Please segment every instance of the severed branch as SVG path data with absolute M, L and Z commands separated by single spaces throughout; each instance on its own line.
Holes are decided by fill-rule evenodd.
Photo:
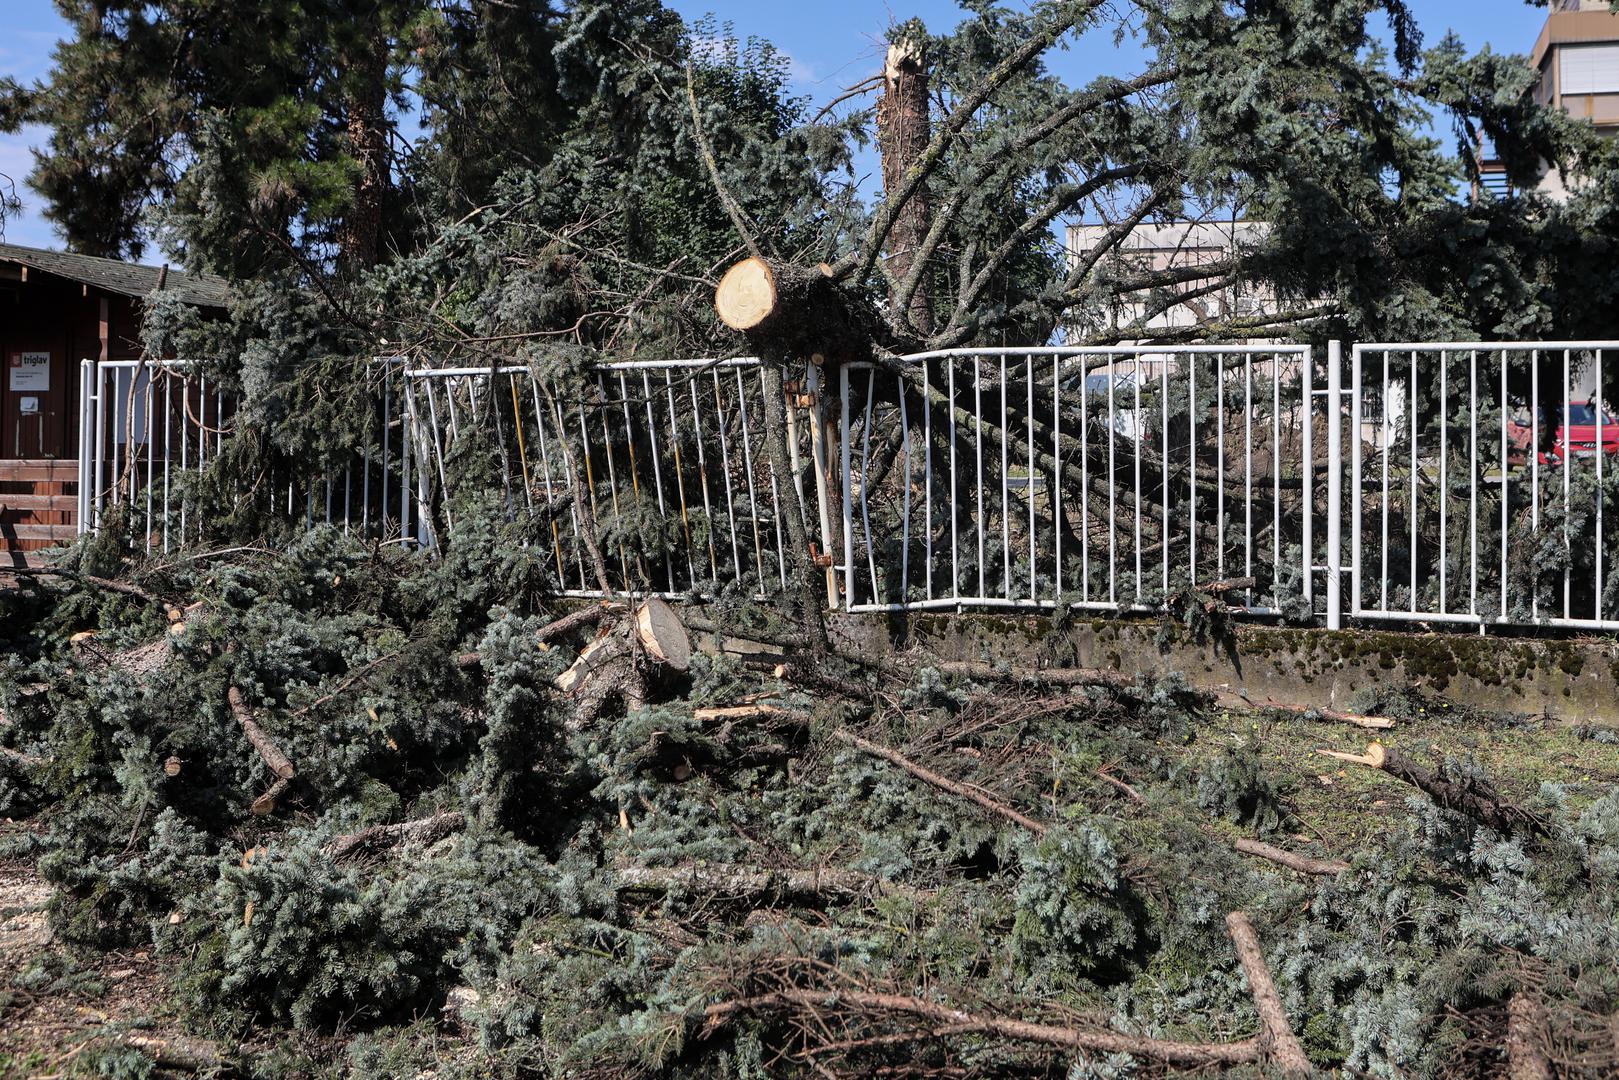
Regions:
M 398 823 L 371 826 L 354 832 L 336 837 L 322 848 L 325 854 L 338 860 L 363 852 L 400 845 L 405 843 L 430 844 L 465 828 L 465 815 L 458 811 L 444 811 L 425 818 Z
M 1317 750 L 1322 755 L 1376 769 L 1423 791 L 1437 806 L 1461 813 L 1504 836 L 1521 831 L 1544 837 L 1550 832 L 1547 823 L 1539 817 L 1508 801 L 1486 781 L 1469 779 L 1457 781 L 1448 780 L 1397 751 L 1374 741 L 1363 755 L 1327 750 Z
M 1257 840 L 1239 837 L 1232 845 L 1235 850 L 1241 853 L 1265 859 L 1301 873 L 1320 876 L 1334 876 L 1349 869 L 1349 863 L 1339 860 L 1321 859 L 1289 852 Z
M 254 816 L 266 816 L 273 813 L 279 800 L 289 787 L 290 779 L 283 777 L 278 777 L 266 790 L 250 804 L 250 813 Z
M 1008 805 L 995 799 L 976 787 L 951 780 L 916 763 L 895 751 L 840 727 L 832 732 L 834 737 L 866 754 L 887 761 L 935 788 L 965 799 L 1038 835 L 1048 833 L 1048 826 L 1025 815 Z
M 670 868 L 624 867 L 615 872 L 619 890 L 660 893 L 683 888 L 738 898 L 771 898 L 792 900 L 847 899 L 868 896 L 921 896 L 918 891 L 869 874 L 835 868 L 794 869 L 786 870 L 692 863 Z
M 1156 1039 L 1104 1031 L 1087 1031 L 970 1012 L 926 999 L 893 994 L 844 989 L 826 990 L 786 988 L 769 993 L 711 1004 L 705 1010 L 708 1031 L 716 1028 L 738 1014 L 800 1010 L 814 1012 L 850 1007 L 866 1013 L 908 1015 L 933 1024 L 946 1025 L 957 1032 L 980 1034 L 1087 1053 L 1121 1053 L 1180 1067 L 1205 1067 L 1259 1062 L 1262 1054 L 1258 1038 L 1230 1043 L 1195 1043 Z
M 765 257 L 757 239 L 757 230 L 751 227 L 742 208 L 723 181 L 715 154 L 703 126 L 696 93 L 692 65 L 688 62 L 686 66 L 686 92 L 697 146 L 715 190 L 742 243 L 747 247 L 751 255 L 761 259 Z
M 20 576 L 61 577 L 91 585 L 101 589 L 127 595 L 149 603 L 170 607 L 168 603 L 154 593 L 133 584 L 56 567 L 5 567 L 3 571 L 7 575 Z
M 232 711 L 247 737 L 266 764 L 277 777 L 286 780 L 292 779 L 295 774 L 294 766 L 286 756 L 256 721 L 239 688 L 231 686 L 228 691 L 228 700 Z
M 1257 710 L 1280 712 L 1306 719 L 1314 718 L 1348 724 L 1370 730 L 1387 730 L 1396 727 L 1396 721 L 1387 717 L 1361 715 L 1323 707 L 1277 702 L 1269 700 L 1255 701 L 1240 694 L 1217 694 L 1217 702 L 1221 707 L 1246 711 Z
M 1033 819 L 989 795 L 978 787 L 951 780 L 914 762 L 892 749 L 840 728 L 833 731 L 833 736 L 867 754 L 892 763 L 932 787 L 965 799 L 996 815 L 1018 824 L 1036 835 L 1045 835 L 1050 829 L 1045 823 Z M 1348 869 L 1349 864 L 1336 860 L 1325 860 L 1297 855 L 1258 841 L 1241 838 L 1230 845 L 1239 853 L 1265 859 L 1293 870 L 1316 875 L 1331 876 Z M 1144 798 L 1127 784 L 1102 770 L 1097 775 L 1123 792 L 1135 802 L 1144 803 Z M 1205 827 L 1203 831 L 1213 839 L 1212 831 Z
M 1310 1076 L 1314 1070 L 1292 1030 L 1265 961 L 1255 930 L 1245 913 L 1237 911 L 1228 913 L 1226 920 L 1228 931 L 1249 985 L 1261 1023 L 1260 1047 L 1264 1058 L 1286 1077 L 1297 1078 Z

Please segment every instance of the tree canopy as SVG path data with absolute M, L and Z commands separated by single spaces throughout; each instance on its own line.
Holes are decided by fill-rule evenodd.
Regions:
M 790 91 L 781 54 L 706 22 L 689 26 L 656 1 L 486 4 L 391 0 L 359 5 L 306 1 L 252 8 L 203 0 L 61 2 L 75 32 L 40 85 L 6 87 L 0 123 L 45 122 L 53 132 L 30 180 L 71 248 L 134 256 L 154 240 L 190 265 L 248 278 L 290 270 L 289 283 L 343 298 L 324 317 L 372 346 L 379 337 L 437 355 L 558 339 L 595 348 L 689 351 L 739 345 L 712 320 L 708 294 L 727 261 L 753 250 L 796 265 L 827 262 L 842 289 L 877 313 L 878 349 L 1047 341 L 1061 328 L 1081 340 L 1142 336 L 1141 326 L 1111 326 L 1105 314 L 1126 305 L 1143 322 L 1193 293 L 1253 287 L 1277 298 L 1267 315 L 1216 314 L 1185 332 L 1200 338 L 1287 334 L 1574 336 L 1594 330 L 1609 305 L 1616 185 L 1613 154 L 1588 126 L 1533 102 L 1534 72 L 1519 58 L 1443 40 L 1427 48 L 1403 0 L 1134 0 L 1046 0 L 1019 9 L 973 0 L 959 26 L 935 34 L 912 20 L 892 32 L 918 44 L 933 92 L 928 138 L 888 190 L 861 197 L 849 162 L 878 122 L 870 79 L 816 115 Z M 1164 270 L 1133 261 L 1122 242 L 1136 225 L 1235 219 L 1267 222 L 1267 232 L 1210 265 Z M 1142 61 L 1072 87 L 1050 71 L 1049 54 L 1081 37 L 1125 34 L 1141 44 Z M 1517 187 L 1510 197 L 1470 198 L 1483 141 L 1493 146 Z M 1079 219 L 1105 225 L 1104 239 L 1084 253 L 1068 252 L 1056 228 Z M 1562 202 L 1535 193 L 1533 181 L 1550 166 L 1580 178 Z M 924 199 L 927 223 L 897 264 L 895 225 Z

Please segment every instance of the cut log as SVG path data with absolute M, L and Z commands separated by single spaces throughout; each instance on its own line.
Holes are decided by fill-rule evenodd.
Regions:
M 724 324 L 735 330 L 749 331 L 764 325 L 777 312 L 778 294 L 775 274 L 767 261 L 758 257 L 750 257 L 731 266 L 722 278 L 715 295 L 716 312 Z
M 797 715 L 790 710 L 768 702 L 758 702 L 734 706 L 720 707 L 704 707 L 693 710 L 693 718 L 700 722 L 754 720 L 767 717 Z
M 1380 770 L 1424 792 L 1436 805 L 1462 814 L 1505 836 L 1521 831 L 1544 837 L 1549 831 L 1547 823 L 1536 815 L 1508 801 L 1486 781 L 1481 779 L 1447 780 L 1401 753 L 1374 741 L 1361 755 L 1329 750 L 1317 750 L 1323 755 Z
M 650 597 L 637 609 L 634 625 L 641 644 L 652 658 L 676 671 L 687 671 L 690 665 L 691 647 L 687 632 L 680 618 L 667 602 L 657 597 Z
M 231 709 L 247 737 L 271 771 L 279 778 L 289 780 L 295 775 L 295 768 L 286 756 L 257 723 L 239 688 L 230 686 L 227 696 Z
M 565 693 L 571 693 L 582 686 L 593 670 L 625 652 L 622 635 L 606 631 L 583 648 L 573 664 L 554 680 L 554 685 Z
M 1230 912 L 1226 920 L 1229 933 L 1249 985 L 1261 1023 L 1260 1045 L 1263 1057 L 1283 1075 L 1292 1078 L 1309 1077 L 1314 1070 L 1292 1030 L 1265 961 L 1255 930 L 1244 912 Z
M 284 795 L 290 784 L 290 779 L 285 777 L 278 777 L 267 789 L 250 804 L 250 813 L 255 816 L 263 817 L 273 813 L 280 798 Z
M 465 828 L 465 817 L 460 811 L 444 811 L 425 818 L 399 823 L 372 826 L 334 838 L 322 850 L 334 859 L 341 859 L 360 853 L 409 843 L 428 845 Z

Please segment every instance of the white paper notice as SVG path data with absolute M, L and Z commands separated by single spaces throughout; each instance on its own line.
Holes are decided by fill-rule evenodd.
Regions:
M 9 389 L 13 391 L 48 391 L 50 387 L 50 354 L 46 352 L 25 352 L 11 354 L 9 365 Z

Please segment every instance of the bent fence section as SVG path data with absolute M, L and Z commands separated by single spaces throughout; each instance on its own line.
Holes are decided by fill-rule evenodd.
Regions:
M 1338 626 L 1345 619 L 1619 631 L 1619 558 L 1612 526 L 1619 479 L 1619 427 L 1603 403 L 1619 381 L 1615 342 L 1591 342 L 1358 344 L 1348 351 L 1276 344 L 960 349 L 802 373 L 769 418 L 770 374 L 754 359 L 635 361 L 551 376 L 518 367 L 434 368 L 379 361 L 365 436 L 326 465 L 263 478 L 236 500 L 257 500 L 284 518 L 430 550 L 444 531 L 497 527 L 534 551 L 556 593 L 584 597 L 615 591 L 698 596 L 779 594 L 790 580 L 794 512 L 826 575 L 828 607 L 855 612 L 926 610 L 1196 611 L 1216 598 L 1237 612 Z M 86 365 L 81 404 L 80 531 L 95 529 L 114 506 L 148 551 L 196 540 L 206 467 L 232 449 L 233 401 L 173 361 Z M 787 460 L 778 469 L 767 434 L 781 423 Z M 600 569 L 587 540 L 599 537 Z

